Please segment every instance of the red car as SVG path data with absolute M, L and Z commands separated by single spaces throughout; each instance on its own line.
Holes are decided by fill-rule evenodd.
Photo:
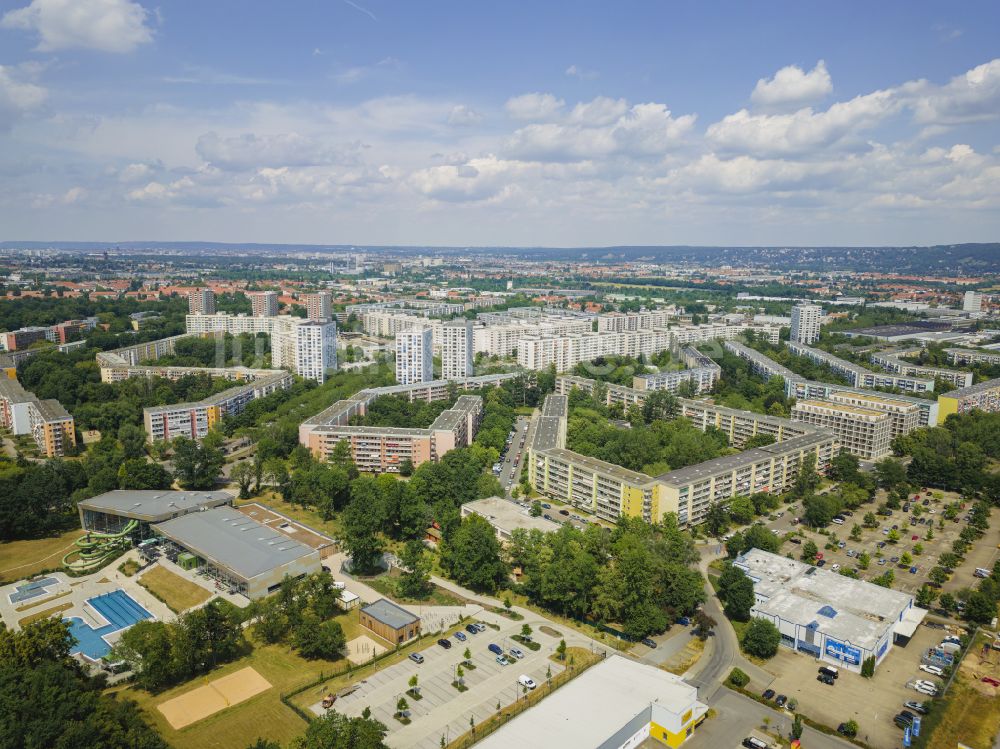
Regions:
M 919 539 L 919 536 L 917 535 L 912 535 L 911 538 L 911 540 L 915 541 Z
M 988 676 L 982 678 L 981 681 L 995 687 L 1000 687 L 1000 681 L 994 678 Z

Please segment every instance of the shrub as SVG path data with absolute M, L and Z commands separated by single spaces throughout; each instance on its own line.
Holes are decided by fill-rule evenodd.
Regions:
M 739 668 L 734 668 L 731 672 L 728 678 L 730 683 L 737 687 L 744 687 L 749 683 L 750 677 Z
M 748 654 L 765 659 L 773 657 L 777 652 L 780 641 L 780 634 L 776 626 L 766 619 L 754 618 L 750 623 L 744 633 L 741 643 L 742 649 Z

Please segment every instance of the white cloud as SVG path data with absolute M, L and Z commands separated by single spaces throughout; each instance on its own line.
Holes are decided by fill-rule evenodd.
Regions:
M 44 103 L 47 97 L 47 89 L 23 79 L 23 70 L 16 67 L 0 65 L 0 131 L 7 130 L 19 119 L 27 113 L 37 109 Z
M 625 99 L 612 99 L 607 97 L 599 96 L 589 102 L 582 102 L 575 105 L 569 116 L 569 121 L 580 124 L 595 126 L 605 125 L 615 121 L 628 111 L 628 105 Z
M 0 21 L 0 26 L 10 29 L 21 29 L 34 31 L 41 37 L 37 49 L 45 52 L 77 48 L 116 53 L 126 53 L 135 50 L 139 45 L 151 42 L 153 37 L 151 29 L 147 26 L 148 12 L 139 4 L 130 0 L 32 0 L 28 6 L 7 12 Z
M 751 100 L 754 104 L 767 109 L 782 109 L 797 108 L 819 100 L 831 93 L 833 89 L 832 82 L 824 61 L 820 60 L 812 70 L 808 72 L 797 66 L 791 65 L 782 68 L 770 79 L 759 79 L 751 95 Z
M 505 105 L 505 109 L 512 118 L 520 120 L 545 120 L 553 117 L 560 112 L 565 103 L 563 99 L 558 99 L 550 93 L 529 93 L 508 99 Z
M 923 80 L 910 83 L 901 87 L 901 95 L 913 107 L 917 123 L 937 125 L 953 125 L 971 122 L 987 121 L 1000 118 L 1000 59 L 995 59 L 953 78 L 946 85 L 938 86 Z
M 482 122 L 482 115 L 473 109 L 465 105 L 455 105 L 452 109 L 448 116 L 447 121 L 449 125 L 464 127 L 477 125 Z
M 584 80 L 595 79 L 598 75 L 597 71 L 586 70 L 575 64 L 571 64 L 565 71 L 565 75 L 569 77 L 574 77 Z
M 197 154 L 208 163 L 221 169 L 236 171 L 266 167 L 302 166 L 336 163 L 357 163 L 357 145 L 344 149 L 338 149 L 294 132 L 259 136 L 251 132 L 231 137 L 222 137 L 212 131 L 199 137 L 195 147 Z
M 805 154 L 816 149 L 851 143 L 851 137 L 877 125 L 900 108 L 901 103 L 892 91 L 887 90 L 856 97 L 846 102 L 837 102 L 825 111 L 815 112 L 809 107 L 790 114 L 753 114 L 743 109 L 708 127 L 706 134 L 709 141 L 723 149 L 758 154 Z

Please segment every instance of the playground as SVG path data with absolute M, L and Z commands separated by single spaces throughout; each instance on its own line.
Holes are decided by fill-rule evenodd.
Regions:
M 271 684 L 253 668 L 249 666 L 235 672 L 208 682 L 203 686 L 164 702 L 157 707 L 172 728 L 180 729 L 199 721 L 227 708 L 245 701 L 271 688 Z
M 131 536 L 138 526 L 138 522 L 134 519 L 127 523 L 118 533 L 104 533 L 89 531 L 83 536 L 74 542 L 74 548 L 62 558 L 62 565 L 75 573 L 83 573 L 96 570 L 119 555 L 131 546 Z

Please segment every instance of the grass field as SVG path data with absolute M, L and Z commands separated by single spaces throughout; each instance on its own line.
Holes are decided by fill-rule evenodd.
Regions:
M 0 543 L 0 581 L 12 582 L 29 577 L 43 570 L 60 568 L 62 558 L 70 549 L 74 540 L 84 535 L 80 529 L 74 529 L 60 535 L 46 538 Z
M 342 527 L 338 519 L 328 521 L 323 519 L 319 513 L 311 509 L 298 506 L 284 501 L 278 493 L 270 490 L 263 490 L 259 496 L 249 499 L 246 503 L 256 502 L 264 505 L 295 520 L 313 528 L 333 538 L 342 538 Z M 244 502 L 238 502 L 237 505 L 244 504 Z
M 175 613 L 179 613 L 198 605 L 209 599 L 212 594 L 200 586 L 180 576 L 161 566 L 156 565 L 143 574 L 138 580 L 139 584 L 148 590 L 157 598 L 162 601 Z
M 358 578 L 364 583 L 380 593 L 391 598 L 399 603 L 404 604 L 446 606 L 464 606 L 466 601 L 452 593 L 433 584 L 429 597 L 417 599 L 400 596 L 397 591 L 397 583 L 400 573 L 395 567 L 389 573 L 372 578 Z

